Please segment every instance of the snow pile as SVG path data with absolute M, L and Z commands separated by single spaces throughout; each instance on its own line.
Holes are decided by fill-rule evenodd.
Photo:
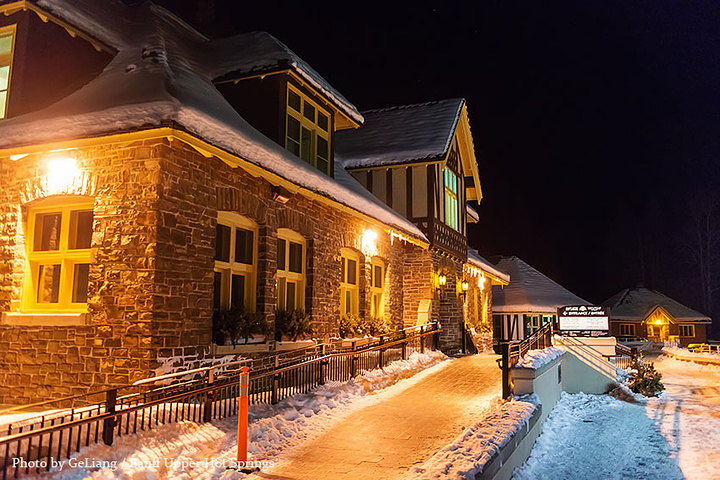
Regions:
M 444 447 L 422 465 L 411 468 L 407 474 L 407 478 L 418 479 L 474 479 L 476 474 L 480 472 L 484 466 L 511 438 L 530 418 L 533 412 L 537 407 L 537 397 L 532 397 L 504 402 L 498 397 L 487 407 L 487 417 L 480 422 L 468 428 L 450 444 Z
M 521 368 L 538 369 L 564 354 L 566 350 L 562 347 L 550 347 L 540 350 L 531 350 L 523 357 L 518 362 L 517 367 Z
M 644 414 L 644 406 L 623 402 L 605 395 L 569 394 L 564 392 L 548 418 L 527 462 L 513 472 L 515 480 L 529 480 L 553 478 L 569 479 L 574 478 L 612 479 L 647 478 L 667 480 L 684 478 L 669 445 L 658 430 L 653 419 Z
M 73 457 L 74 463 L 64 462 L 62 470 L 38 477 L 68 480 L 89 479 L 153 479 L 158 478 L 181 479 L 230 479 L 245 478 L 243 474 L 225 468 L 232 465 L 236 457 L 237 433 L 237 417 L 230 417 L 211 423 L 200 424 L 184 422 L 163 425 L 153 430 L 117 438 L 113 446 L 97 444 L 84 448 Z M 284 452 L 325 431 L 354 411 L 367 405 L 379 396 L 371 393 L 404 380 L 395 389 L 405 388 L 443 367 L 446 356 L 439 352 L 429 351 L 423 354 L 415 352 L 406 360 L 394 362 L 384 368 L 367 372 L 347 382 L 329 382 L 306 394 L 295 395 L 274 405 L 260 404 L 251 406 L 249 413 L 249 460 L 272 466 Z M 408 381 L 404 379 L 422 370 L 424 371 Z M 78 460 L 89 459 L 85 466 L 78 465 Z

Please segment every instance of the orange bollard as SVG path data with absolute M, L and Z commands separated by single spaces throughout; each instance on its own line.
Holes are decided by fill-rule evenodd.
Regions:
M 246 365 L 241 368 L 241 373 L 239 381 L 239 385 L 240 389 L 239 396 L 238 423 L 238 445 L 237 458 L 238 468 L 244 468 L 247 460 L 248 426 L 249 394 L 249 369 Z

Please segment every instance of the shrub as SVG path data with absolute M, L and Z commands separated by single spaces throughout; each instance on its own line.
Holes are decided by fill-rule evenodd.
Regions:
M 384 318 L 380 317 L 368 317 L 363 324 L 365 332 L 371 336 L 376 336 L 388 334 L 390 331 L 390 325 L 386 322 Z
M 302 309 L 290 309 L 292 310 L 277 309 L 275 313 L 275 341 L 281 341 L 283 336 L 289 337 L 292 341 L 296 341 L 300 336 L 305 337 L 314 333 L 314 328 L 311 316 Z
M 245 308 L 241 307 L 234 307 L 231 309 L 222 309 L 214 311 L 213 318 L 213 342 L 219 345 L 224 345 L 227 339 L 231 340 L 233 347 L 243 337 L 247 344 L 250 337 L 256 334 L 268 334 L 268 325 L 264 318 L 261 314 L 252 312 Z
M 661 382 L 662 374 L 655 370 L 653 363 L 643 361 L 642 356 L 635 357 L 630 365 L 629 384 L 629 388 L 635 393 L 639 393 L 647 397 L 657 397 L 665 388 Z
M 355 336 L 362 333 L 363 331 L 361 318 L 359 316 L 350 314 L 352 315 L 343 315 L 340 320 L 339 327 L 339 334 L 340 338 L 345 338 L 349 336 Z

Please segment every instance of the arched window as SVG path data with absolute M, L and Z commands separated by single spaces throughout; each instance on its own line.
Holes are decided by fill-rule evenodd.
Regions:
M 341 250 L 341 314 L 346 315 L 359 314 L 359 254 L 352 250 L 345 248 Z
M 216 310 L 236 307 L 245 308 L 251 311 L 255 311 L 256 299 L 255 291 L 257 267 L 257 238 L 258 228 L 255 222 L 232 212 L 218 212 L 218 220 L 216 228 L 216 240 L 214 278 L 214 306 Z
M 72 196 L 60 196 L 39 202 L 30 206 L 26 240 L 27 258 L 23 294 L 23 310 L 29 312 L 66 311 L 73 312 L 84 312 L 87 308 L 88 281 L 91 257 L 94 200 L 88 197 Z
M 278 232 L 277 261 L 277 305 L 280 310 L 305 309 L 305 287 L 306 279 L 305 274 L 306 244 L 305 239 L 300 235 L 292 230 L 281 228 Z
M 374 257 L 371 261 L 371 305 L 371 317 L 382 317 L 384 313 L 384 293 L 386 269 L 385 264 L 381 259 Z

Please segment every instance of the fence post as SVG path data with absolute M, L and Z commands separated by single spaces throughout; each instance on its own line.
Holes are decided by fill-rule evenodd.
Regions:
M 425 347 L 425 336 L 423 335 L 424 333 L 424 324 L 420 329 L 420 352 L 423 353 L 424 353 Z
M 274 373 L 272 377 L 272 384 L 271 403 L 275 405 L 278 401 L 279 383 L 280 379 L 278 374 Z M 277 354 L 275 357 L 275 372 L 279 366 L 279 357 Z
M 354 378 L 356 374 L 356 355 L 352 354 L 350 358 L 350 378 Z
M 238 426 L 238 435 L 237 458 L 238 468 L 242 464 L 243 468 L 247 460 L 248 427 L 249 393 L 249 369 L 246 365 L 241 368 L 241 373 L 239 381 L 240 390 L 239 395 Z
M 326 373 L 326 369 L 328 360 L 323 360 L 319 362 L 319 373 L 318 384 L 321 385 L 325 383 Z M 326 354 L 326 344 L 323 343 L 321 346 L 321 355 L 323 358 Z
M 401 356 L 402 360 L 406 360 L 407 358 L 407 340 L 405 340 L 401 345 Z M 404 339 L 406 339 L 407 335 L 405 330 L 403 330 L 402 333 Z
M 210 422 L 212 419 L 213 393 L 213 391 L 208 391 L 205 396 L 204 408 L 203 413 L 203 422 Z M 210 385 L 214 382 L 214 369 L 212 368 L 208 371 L 207 384 Z
M 103 428 L 103 440 L 106 445 L 113 445 L 115 422 L 115 417 L 109 417 L 104 419 Z M 106 413 L 115 413 L 116 409 L 117 389 L 113 389 L 106 392 Z
M 511 343 L 507 342 L 500 343 L 502 359 L 502 390 L 503 398 L 505 399 L 512 395 L 513 391 L 512 390 L 510 364 L 510 357 L 509 352 L 510 344 Z

